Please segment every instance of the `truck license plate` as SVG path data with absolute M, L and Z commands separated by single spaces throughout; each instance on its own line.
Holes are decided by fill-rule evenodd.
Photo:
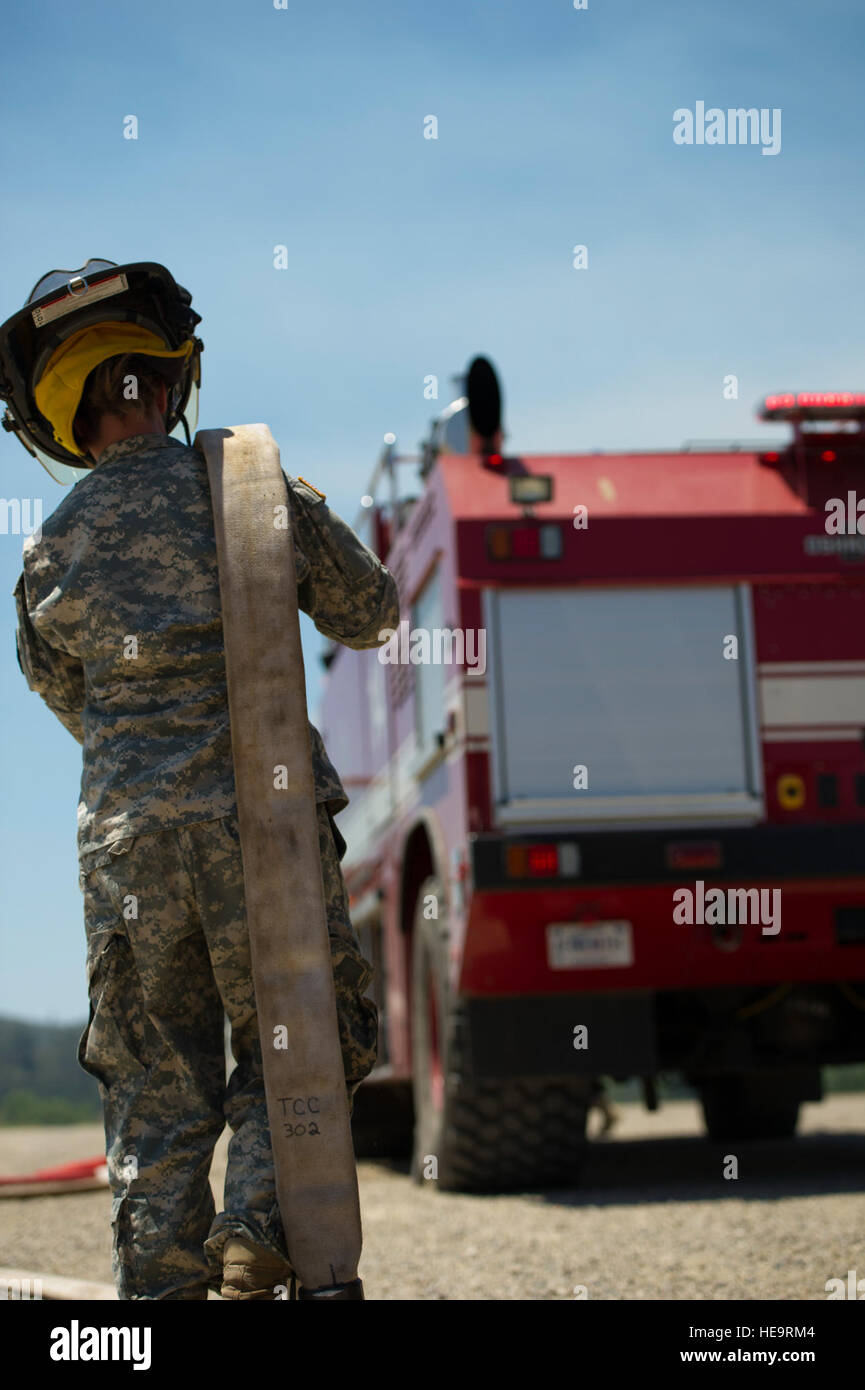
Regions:
M 606 967 L 626 967 L 633 964 L 632 924 L 628 921 L 598 921 L 586 923 L 556 923 L 546 926 L 548 966 L 553 970 Z

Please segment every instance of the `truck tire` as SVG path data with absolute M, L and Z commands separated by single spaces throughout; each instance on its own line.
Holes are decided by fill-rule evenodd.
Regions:
M 587 1116 L 593 1087 L 589 1078 L 533 1078 L 472 1081 L 467 1074 L 467 1024 L 465 1006 L 449 1000 L 447 909 L 440 881 L 431 877 L 422 884 L 415 913 L 412 947 L 411 1015 L 415 1128 L 412 1175 L 417 1183 L 436 1178 L 440 1189 L 455 1191 L 509 1191 L 538 1186 L 573 1185 L 578 1181 L 586 1147 Z M 436 902 L 438 918 L 425 917 L 424 906 Z
M 778 1078 L 741 1074 L 704 1080 L 698 1086 L 707 1134 L 712 1140 L 789 1138 L 795 1134 L 800 1106 L 800 1098 L 785 1092 L 782 1073 Z

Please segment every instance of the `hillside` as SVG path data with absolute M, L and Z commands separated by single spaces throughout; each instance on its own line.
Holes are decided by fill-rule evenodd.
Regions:
M 0 1124 L 43 1124 L 81 1122 L 100 1119 L 101 1110 L 96 1082 L 82 1070 L 77 1061 L 77 1048 L 84 1025 L 55 1025 L 0 1017 Z
M 83 1123 L 102 1119 L 97 1084 L 80 1067 L 77 1060 L 77 1048 L 84 1025 L 54 1025 L 14 1019 L 0 1016 L 0 1125 Z M 826 1093 L 865 1090 L 865 1065 L 823 1068 L 823 1080 Z M 661 1100 L 684 1099 L 694 1093 L 675 1073 L 659 1078 L 658 1090 Z M 615 1101 L 642 1101 L 642 1086 L 637 1079 L 622 1084 L 608 1083 L 608 1096 Z

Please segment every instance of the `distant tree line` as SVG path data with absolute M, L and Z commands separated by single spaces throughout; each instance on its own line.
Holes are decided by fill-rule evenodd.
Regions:
M 101 1119 L 101 1109 L 96 1082 L 77 1063 L 77 1049 L 84 1025 L 57 1025 L 0 1017 L 0 1124 L 55 1124 L 88 1122 Z
M 100 1120 L 102 1112 L 96 1083 L 77 1063 L 77 1048 L 84 1025 L 55 1025 L 0 1017 L 0 1125 L 87 1123 Z M 865 1090 L 865 1065 L 823 1068 L 825 1093 Z M 694 1093 L 676 1074 L 666 1074 L 658 1079 L 658 1094 L 661 1101 L 691 1098 Z M 642 1085 L 637 1078 L 624 1083 L 608 1083 L 609 1098 L 622 1102 L 642 1100 Z

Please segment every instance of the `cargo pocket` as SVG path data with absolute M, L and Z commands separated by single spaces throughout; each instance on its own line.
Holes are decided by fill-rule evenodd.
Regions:
M 350 919 L 328 912 L 327 922 L 334 980 L 338 991 L 342 990 L 361 995 L 374 978 L 374 968 L 361 952 L 360 943 Z
M 106 1034 L 109 1030 L 110 988 L 113 961 L 121 939 L 119 934 L 110 929 L 90 935 L 88 941 L 87 964 L 87 977 L 89 1001 L 89 1018 L 78 1045 L 78 1061 L 82 1069 L 97 1080 L 102 1088 L 109 1088 L 112 1078 L 111 1055 L 118 1050 L 106 1047 Z
M 358 952 L 349 948 L 343 938 L 331 938 L 331 943 L 334 977 L 340 987 L 362 994 L 373 978 L 373 969 L 369 962 Z
M 373 968 L 357 947 L 346 940 L 344 934 L 337 937 L 331 935 L 331 945 L 334 985 L 341 1046 L 346 1078 L 349 1085 L 356 1085 L 372 1070 L 377 1058 L 379 1027 L 378 1005 L 364 993 L 373 978 Z
M 86 972 L 90 1016 L 79 1041 L 77 1056 L 79 1065 L 107 1091 L 115 1083 L 143 1070 L 134 1033 L 138 989 L 131 948 L 123 926 L 122 907 L 118 908 L 111 883 L 110 866 L 134 845 L 134 837 L 82 854 L 79 864 L 79 882 L 85 896 Z
M 122 931 L 106 930 L 92 935 L 88 943 L 87 969 L 89 1002 L 89 1019 L 79 1043 L 78 1060 L 84 1071 L 93 1076 L 106 1091 L 144 1073 L 145 1064 L 141 1056 L 143 1040 L 138 1035 L 140 1031 L 140 1013 L 136 975 L 129 943 Z
M 95 875 L 117 861 L 118 858 L 128 853 L 138 838 L 134 836 L 114 841 L 79 855 L 79 886 L 82 892 L 86 892 L 90 884 L 95 882 Z
M 356 1087 L 370 1072 L 376 1064 L 378 1053 L 379 1023 L 377 1006 L 371 999 L 353 990 L 342 989 L 337 985 L 337 1009 L 341 1051 L 346 1082 L 351 1087 Z
M 135 1245 L 134 1241 L 135 1233 L 128 1194 L 114 1195 L 111 1206 L 112 1252 L 112 1271 L 119 1295 L 122 1300 L 134 1300 L 144 1295 L 137 1276 L 134 1259 Z

